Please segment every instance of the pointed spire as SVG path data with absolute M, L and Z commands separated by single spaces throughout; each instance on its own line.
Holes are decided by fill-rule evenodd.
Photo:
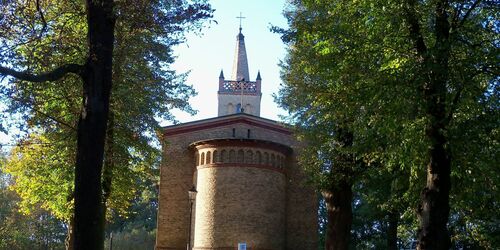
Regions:
M 222 68 L 219 76 L 219 78 L 224 79 L 224 76 Z
M 261 78 L 260 71 L 259 69 L 256 80 L 263 80 Z
M 232 79 L 238 81 L 240 81 L 244 79 L 245 81 L 249 81 L 249 73 L 247 57 L 246 51 L 245 47 L 244 36 L 241 32 L 241 28 L 240 27 L 240 31 L 237 37 L 237 41 L 234 60 L 233 62 L 233 66 Z

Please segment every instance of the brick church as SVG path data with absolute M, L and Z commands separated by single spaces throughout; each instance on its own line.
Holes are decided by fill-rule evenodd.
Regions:
M 259 71 L 254 82 L 250 80 L 244 37 L 240 30 L 236 37 L 236 49 L 231 80 L 226 80 L 221 70 L 218 83 L 218 117 L 164 127 L 162 136 L 163 158 L 161 168 L 156 245 L 157 250 L 163 249 L 230 250 L 234 249 L 263 250 L 317 250 L 317 197 L 314 190 L 304 185 L 304 176 L 296 161 L 296 150 L 299 145 L 295 140 L 289 127 L 284 124 L 260 117 L 262 80 Z

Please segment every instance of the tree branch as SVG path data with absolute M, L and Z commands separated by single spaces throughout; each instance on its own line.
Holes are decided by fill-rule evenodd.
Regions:
M 30 102 L 26 100 L 24 100 L 11 96 L 9 98 L 22 104 L 26 106 L 25 107 L 30 109 L 39 114 L 55 122 L 67 127 L 68 128 L 74 131 L 77 131 L 77 129 L 73 126 L 57 118 L 39 110 L 40 109 L 35 108 L 35 104 Z
M 462 11 L 464 7 L 464 3 L 460 3 L 460 5 L 454 9 L 454 13 L 453 14 L 451 24 L 452 22 L 452 29 L 454 29 L 458 26 L 457 24 L 460 18 L 460 14 Z
M 427 50 L 423 36 L 421 32 L 419 21 L 416 15 L 416 10 L 415 12 L 416 5 L 415 1 L 409 1 L 408 5 L 405 10 L 406 14 L 406 20 L 408 21 L 409 25 L 410 38 L 411 38 L 418 53 L 422 56 L 424 55 Z
M 81 76 L 84 70 L 84 66 L 77 64 L 66 64 L 55 69 L 49 72 L 42 73 L 38 75 L 33 74 L 28 72 L 22 72 L 1 66 L 0 67 L 0 75 L 11 76 L 16 78 L 22 80 L 33 82 L 37 82 L 54 81 L 59 79 L 63 77 L 69 73 L 73 73 Z
M 40 38 L 41 38 L 47 27 L 47 23 L 45 19 L 44 15 L 41 9 L 39 0 L 36 0 L 36 7 L 38 12 L 39 12 L 41 20 L 43 24 L 43 26 L 40 32 L 39 37 Z
M 477 2 L 476 0 L 468 10 L 460 22 L 457 26 L 458 27 L 453 27 L 454 29 L 458 29 L 460 27 L 464 24 L 466 20 L 472 12 L 481 1 L 482 0 L 477 0 Z
M 460 99 L 464 87 L 463 83 L 458 89 L 454 97 L 450 106 L 451 106 L 447 117 L 445 121 L 446 124 L 449 124 L 453 117 L 453 115 L 456 109 L 457 109 L 458 103 Z
M 68 128 L 74 131 L 77 131 L 77 128 L 65 122 L 64 122 L 57 118 L 39 110 L 33 107 L 28 107 L 30 108 L 37 113 L 38 113 L 55 122 L 67 127 Z

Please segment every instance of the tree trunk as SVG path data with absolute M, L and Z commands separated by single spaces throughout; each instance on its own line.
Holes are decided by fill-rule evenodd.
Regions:
M 72 215 L 68 223 L 68 227 L 67 234 L 66 238 L 65 245 L 66 250 L 73 250 L 74 238 L 74 220 Z
M 112 72 L 113 85 L 110 97 L 109 111 L 105 144 L 105 150 L 103 172 L 102 180 L 103 190 L 103 200 L 104 228 L 106 227 L 106 214 L 110 197 L 112 192 L 113 171 L 115 167 L 114 144 L 115 113 L 113 106 L 113 90 L 120 86 L 122 74 L 123 61 L 124 53 L 121 53 L 120 47 L 122 43 L 122 31 L 119 26 L 115 26 L 114 49 L 115 47 L 113 62 L 113 74 Z
M 451 169 L 451 156 L 448 146 L 448 139 L 445 135 L 448 123 L 448 116 L 446 112 L 446 107 L 447 83 L 449 79 L 449 66 L 448 62 L 450 55 L 450 43 L 449 39 L 450 25 L 448 19 L 447 11 L 449 4 L 446 0 L 437 1 L 435 11 L 436 15 L 435 28 L 435 34 L 436 41 L 433 50 L 429 51 L 430 55 L 426 57 L 426 72 L 429 77 L 429 81 L 424 88 L 424 100 L 426 104 L 426 114 L 429 120 L 426 130 L 426 135 L 430 145 L 428 153 L 429 158 L 429 162 L 427 166 L 427 182 L 426 186 L 421 193 L 421 203 L 418 210 L 418 215 L 420 222 L 420 227 L 418 233 L 418 244 L 417 249 L 433 249 L 448 250 L 451 245 L 450 237 L 447 227 L 450 207 L 449 204 L 449 196 L 451 185 L 450 179 Z
M 398 250 L 397 243 L 397 230 L 399 219 L 399 213 L 393 211 L 388 213 L 388 218 L 387 239 L 387 249 L 390 250 Z
M 326 190 L 322 192 L 326 204 L 328 220 L 325 243 L 325 250 L 347 250 L 349 247 L 350 233 L 352 222 L 352 200 L 353 196 L 351 184 L 345 181 L 341 181 L 340 183 L 335 183 L 330 190 Z
M 427 167 L 427 184 L 421 193 L 421 203 L 418 210 L 418 214 L 420 221 L 420 227 L 418 233 L 418 245 L 417 249 L 437 249 L 448 250 L 450 247 L 450 237 L 447 228 L 450 206 L 449 207 L 450 175 L 451 171 L 450 154 L 446 148 L 447 140 L 443 133 L 443 127 L 437 123 L 432 123 L 428 131 L 428 139 L 432 140 L 430 152 L 430 161 Z M 436 118 L 434 113 L 433 118 Z
M 103 211 L 104 217 L 106 214 L 108 201 L 112 191 L 112 174 L 114 166 L 114 153 L 113 149 L 114 139 L 114 115 L 112 109 L 109 113 L 107 130 L 105 146 L 105 153 L 104 162 L 102 183 L 103 187 Z
M 75 207 L 74 250 L 98 250 L 104 248 L 104 216 L 102 208 L 102 197 L 101 174 L 103 162 L 104 145 L 109 107 L 109 100 L 112 83 L 112 62 L 115 19 L 113 12 L 113 0 L 86 0 L 89 54 L 85 66 L 85 71 L 82 76 L 84 87 L 83 109 L 78 122 L 76 166 L 75 175 Z

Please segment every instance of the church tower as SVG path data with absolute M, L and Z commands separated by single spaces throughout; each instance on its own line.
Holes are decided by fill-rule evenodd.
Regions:
M 218 103 L 218 116 L 223 116 L 238 113 L 244 113 L 256 116 L 260 116 L 261 88 L 261 77 L 259 71 L 255 81 L 250 81 L 248 62 L 244 38 L 241 27 L 240 26 L 239 33 L 236 37 L 236 45 L 232 75 L 230 80 L 225 80 L 222 69 L 219 78 Z
M 156 250 L 231 250 L 235 249 L 258 250 L 316 250 L 318 241 L 318 201 L 316 191 L 309 186 L 304 185 L 305 176 L 302 169 L 298 164 L 296 153 L 303 145 L 296 141 L 291 127 L 283 123 L 260 117 L 261 85 L 260 72 L 254 81 L 250 81 L 244 38 L 240 26 L 237 42 L 231 79 L 225 81 L 223 72 L 220 72 L 218 94 L 218 116 L 216 117 L 163 127 L 160 140 L 162 144 L 162 161 L 160 169 L 160 177 L 157 225 Z

